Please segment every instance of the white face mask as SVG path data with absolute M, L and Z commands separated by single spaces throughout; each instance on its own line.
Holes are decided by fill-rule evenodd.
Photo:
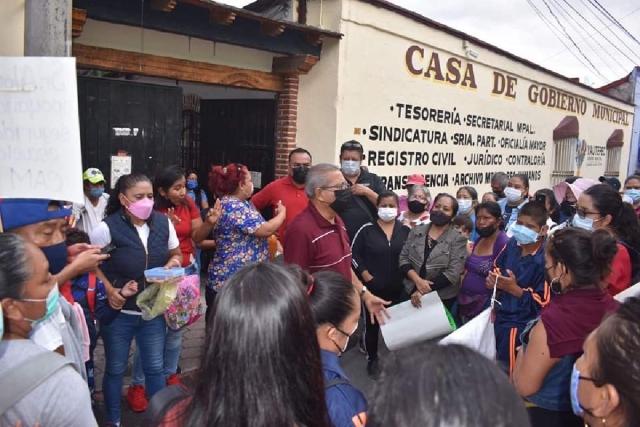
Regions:
M 358 327 L 358 323 L 356 323 L 356 325 L 351 334 L 347 334 L 340 329 L 336 327 L 335 326 L 336 330 L 347 337 L 345 344 L 343 348 L 340 348 L 335 341 L 332 340 L 335 346 L 338 348 L 339 352 L 339 356 L 341 356 L 347 349 L 350 337 L 355 333 Z
M 473 201 L 468 199 L 457 199 L 458 204 L 459 208 L 458 212 L 464 215 L 470 212 L 472 208 Z
M 522 191 L 512 187 L 506 187 L 504 191 L 508 202 L 514 202 L 519 201 L 522 197 Z
M 378 209 L 378 215 L 381 220 L 385 222 L 390 222 L 394 220 L 397 216 L 398 212 L 398 208 L 389 208 L 382 207 Z

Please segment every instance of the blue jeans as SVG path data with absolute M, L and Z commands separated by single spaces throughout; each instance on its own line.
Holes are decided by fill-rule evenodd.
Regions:
M 130 348 L 132 340 L 135 336 L 138 350 L 141 356 L 141 366 L 147 380 L 147 393 L 150 398 L 166 385 L 164 376 L 162 372 L 166 331 L 167 327 L 164 318 L 161 316 L 149 321 L 142 320 L 141 316 L 121 313 L 109 324 L 102 326 L 101 331 L 105 353 L 105 372 L 103 382 L 103 388 L 107 419 L 110 422 L 119 422 L 121 415 L 120 404 L 123 385 L 123 378 L 128 362 Z
M 176 332 L 167 328 L 164 349 L 164 359 L 162 371 L 165 379 L 174 374 L 176 374 L 182 345 L 182 341 L 184 329 Z M 142 363 L 140 352 L 136 349 L 134 360 L 131 384 L 134 385 L 145 385 L 145 375 Z
M 165 343 L 163 371 L 164 377 L 167 378 L 172 375 L 176 374 L 182 345 L 182 340 L 184 329 L 176 332 L 167 328 Z M 131 385 L 145 385 L 145 376 L 142 367 L 140 353 L 136 350 L 134 358 L 134 363 L 132 373 Z M 185 275 L 198 275 L 197 265 L 194 263 L 185 268 Z

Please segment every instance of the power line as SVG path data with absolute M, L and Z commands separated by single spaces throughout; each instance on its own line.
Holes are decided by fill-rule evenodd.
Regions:
M 596 73 L 602 77 L 606 82 L 607 79 L 594 65 L 584 53 L 577 45 L 573 39 L 566 30 L 547 2 L 546 0 L 542 0 L 547 7 L 552 16 L 555 18 L 558 24 L 563 31 L 566 36 L 571 42 L 573 45 L 585 59 L 590 65 Z
M 594 29 L 598 31 L 596 27 L 589 21 L 575 8 L 567 0 L 563 0 L 575 13 Z M 605 47 L 595 38 L 593 39 L 597 44 L 602 49 L 626 72 L 627 70 Z M 622 54 L 633 64 L 635 65 L 635 60 L 630 58 L 605 36 L 601 32 L 600 35 Z M 565 13 L 577 22 L 569 13 L 565 11 Z M 586 32 L 582 26 L 581 28 Z M 607 64 L 606 61 L 602 60 Z
M 635 50 L 631 49 L 610 27 L 612 26 L 608 26 L 607 28 L 618 40 L 621 44 L 632 52 Z M 584 0 L 580 0 L 602 24 L 605 24 L 603 20 L 587 5 L 584 2 Z M 594 0 L 588 0 L 591 5 L 599 12 L 608 18 L 604 12 L 602 12 L 594 2 Z M 617 24 L 610 19 L 609 20 L 613 25 Z
M 563 7 L 561 3 L 557 0 L 550 0 L 550 4 L 551 3 L 555 4 L 555 7 L 558 12 L 558 16 L 567 20 L 572 29 L 579 35 L 581 35 L 580 30 L 586 33 L 586 31 L 581 24 L 574 16 L 570 14 L 568 10 Z M 591 50 L 606 67 L 610 69 L 614 76 L 616 76 L 620 73 L 613 69 L 609 62 L 602 57 L 597 49 L 587 42 L 587 45 Z M 602 46 L 598 40 L 594 38 L 593 41 L 610 56 L 615 60 L 616 59 L 612 57 L 610 52 Z M 618 63 L 625 73 L 626 70 L 625 67 Z
M 594 0 L 595 2 L 611 21 L 615 23 L 621 29 L 633 40 L 638 44 L 640 45 L 640 42 L 614 17 L 609 13 L 607 9 L 598 2 L 598 0 Z
M 605 26 L 600 29 L 597 33 L 590 34 L 587 38 L 583 38 L 577 43 L 580 43 L 587 40 L 588 39 L 595 37 L 595 35 L 606 29 L 616 24 L 612 23 L 608 25 L 603 23 Z M 551 56 L 547 58 L 542 61 L 543 63 L 551 59 L 552 59 L 569 49 L 567 48 L 564 49 Z M 638 7 L 630 12 L 626 15 L 619 19 L 622 20 L 626 18 L 639 11 L 640 11 L 640 7 Z M 584 4 L 583 0 L 580 1 Z
M 554 35 L 569 52 L 578 60 L 585 69 L 588 69 L 589 67 L 571 48 L 565 41 L 561 35 L 559 30 L 553 26 L 552 22 L 533 4 L 531 0 L 526 0 L 529 5 L 540 18 L 543 22 L 551 31 Z M 602 79 L 603 82 L 608 82 L 608 79 L 604 78 L 606 79 Z

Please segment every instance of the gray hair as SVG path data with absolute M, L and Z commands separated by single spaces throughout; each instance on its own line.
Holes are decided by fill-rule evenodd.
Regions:
M 340 171 L 339 167 L 335 165 L 327 163 L 320 163 L 310 168 L 307 175 L 305 183 L 305 193 L 309 199 L 313 199 L 315 196 L 315 191 L 320 188 L 326 187 L 331 184 L 328 175 L 331 172 L 336 171 Z
M 19 299 L 25 284 L 33 274 L 33 269 L 27 251 L 27 241 L 15 234 L 9 233 L 0 233 L 0 300 L 7 298 Z
M 408 197 L 406 198 L 410 198 L 415 194 L 420 191 L 424 192 L 427 198 L 428 202 L 429 205 L 432 201 L 432 197 L 429 190 L 426 186 L 422 185 L 413 185 L 409 191 L 408 193 Z
M 508 185 L 509 179 L 509 177 L 506 173 L 502 172 L 498 172 L 494 174 L 493 174 L 490 181 L 491 183 L 495 183 L 499 184 L 502 188 L 504 188 Z

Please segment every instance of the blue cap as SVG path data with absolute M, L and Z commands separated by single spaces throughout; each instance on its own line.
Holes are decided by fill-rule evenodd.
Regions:
M 58 202 L 46 199 L 14 199 L 11 198 L 0 201 L 0 217 L 4 230 L 11 230 L 20 227 L 56 219 L 64 218 L 72 214 L 71 210 L 62 208 L 55 210 L 49 210 L 50 204 Z

